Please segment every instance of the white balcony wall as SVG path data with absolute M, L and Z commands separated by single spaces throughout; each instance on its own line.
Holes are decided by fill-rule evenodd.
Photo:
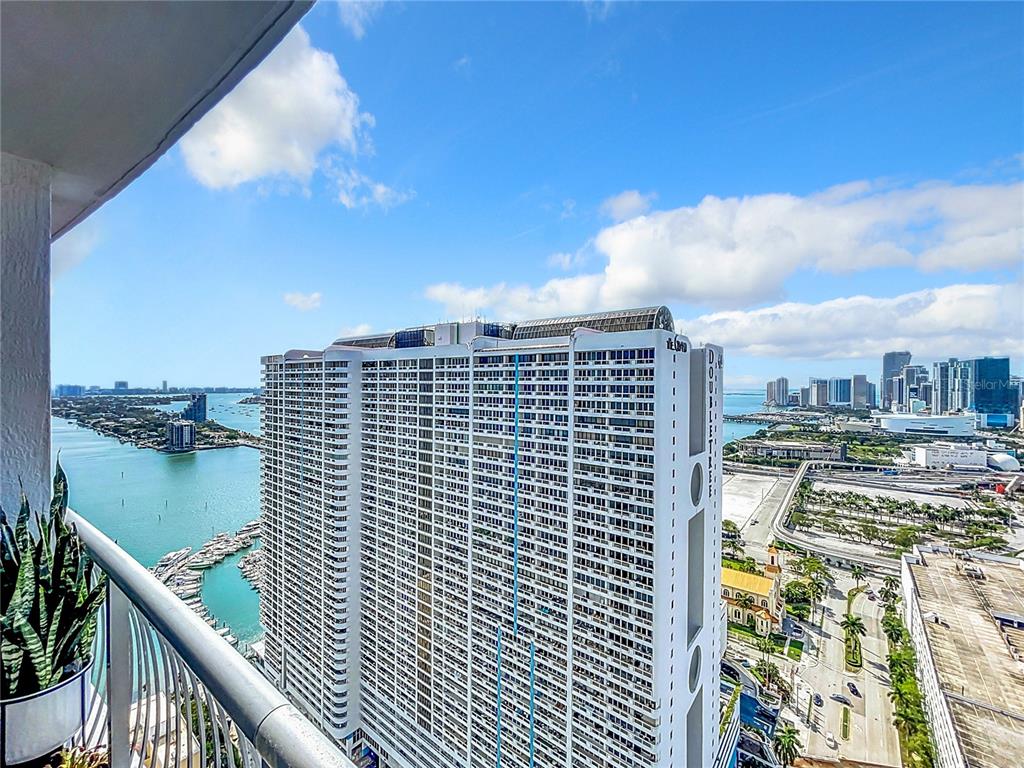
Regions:
M 0 198 L 0 360 L 0 502 L 9 514 L 17 512 L 22 484 L 34 509 L 49 502 L 48 481 L 50 454 L 50 192 L 51 168 L 45 164 L 3 153 L 0 168 L 3 194 Z

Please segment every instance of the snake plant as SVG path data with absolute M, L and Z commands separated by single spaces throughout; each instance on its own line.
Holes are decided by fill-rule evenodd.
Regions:
M 33 513 L 24 492 L 14 529 L 10 526 L 4 510 L 0 508 L 2 567 L 0 574 L 0 642 L 2 646 L 2 698 L 6 699 L 28 695 L 47 689 L 76 673 L 90 658 L 92 643 L 96 631 L 97 613 L 105 595 L 106 577 L 101 573 L 94 574 L 94 566 L 72 524 L 67 523 L 68 481 L 58 459 L 53 482 L 53 495 L 48 513 Z

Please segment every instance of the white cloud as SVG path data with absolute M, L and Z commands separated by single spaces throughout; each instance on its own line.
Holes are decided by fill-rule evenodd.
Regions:
M 467 53 L 453 62 L 452 69 L 457 72 L 468 76 L 471 74 L 472 66 L 472 59 Z
M 353 169 L 345 169 L 329 173 L 337 184 L 337 198 L 347 209 L 364 208 L 375 206 L 386 210 L 412 199 L 416 194 L 411 191 L 400 191 L 376 181 Z
M 340 329 L 338 333 L 338 338 L 348 338 L 367 335 L 371 333 L 372 329 L 371 325 L 366 323 L 362 323 L 352 326 L 345 326 Z
M 511 286 L 504 283 L 488 288 L 468 288 L 456 283 L 445 283 L 429 286 L 426 290 L 427 298 L 441 303 L 448 317 L 469 317 L 484 314 L 510 321 L 583 312 L 593 308 L 597 302 L 601 279 L 598 275 L 552 279 L 537 290 L 528 286 Z
M 100 241 L 100 230 L 94 218 L 89 218 L 79 224 L 51 245 L 51 281 L 56 280 L 82 262 L 93 252 Z
M 554 253 L 549 256 L 547 262 L 549 266 L 566 271 L 576 268 L 584 263 L 587 257 L 586 251 L 582 249 L 573 253 L 563 252 Z
M 340 0 L 338 4 L 339 14 L 342 23 L 358 41 L 365 36 L 366 30 L 369 25 L 384 6 L 383 0 Z
M 916 358 L 929 359 L 952 356 L 1005 355 L 1024 356 L 1024 288 L 1019 282 L 1005 285 L 985 284 L 961 284 L 912 292 L 889 298 L 855 296 L 811 304 L 790 302 L 748 311 L 728 311 L 703 315 L 690 320 L 676 320 L 677 329 L 695 341 L 720 344 L 733 353 L 776 358 L 845 359 L 875 357 L 890 349 L 912 349 Z
M 312 310 L 320 307 L 322 298 L 322 294 L 319 292 L 306 293 L 296 292 L 289 292 L 284 294 L 283 298 L 285 303 L 303 312 Z
M 312 46 L 309 36 L 301 26 L 296 26 L 263 62 L 214 108 L 197 123 L 181 141 L 181 148 L 188 171 L 203 185 L 212 188 L 231 188 L 243 183 L 265 178 L 284 179 L 308 185 L 324 151 L 333 146 L 354 155 L 370 148 L 366 129 L 373 126 L 373 116 L 359 110 L 359 98 L 348 86 L 333 55 Z
M 840 273 L 899 266 L 914 266 L 923 271 L 952 268 L 969 271 L 1020 266 L 1024 236 L 1024 184 L 954 185 L 947 182 L 932 182 L 908 188 L 893 188 L 862 181 L 833 187 L 812 195 L 768 194 L 738 198 L 706 197 L 696 205 L 649 213 L 602 229 L 592 241 L 596 256 L 605 260 L 605 270 L 535 287 L 501 285 L 467 290 L 466 302 L 453 293 L 458 286 L 445 286 L 445 305 L 481 304 L 481 298 L 522 315 L 521 307 L 544 305 L 555 287 L 561 293 L 590 297 L 590 310 L 675 302 L 723 308 L 747 307 L 782 298 L 787 279 L 799 270 Z M 557 257 L 552 263 L 561 266 L 566 260 Z
M 638 190 L 626 190 L 619 194 L 605 199 L 600 206 L 600 213 L 616 222 L 620 222 L 643 214 L 650 210 L 651 205 L 657 197 L 656 193 L 641 194 Z
M 563 220 L 569 219 L 575 217 L 576 203 L 575 199 L 571 198 L 568 198 L 562 201 L 562 207 L 560 215 L 560 219 Z

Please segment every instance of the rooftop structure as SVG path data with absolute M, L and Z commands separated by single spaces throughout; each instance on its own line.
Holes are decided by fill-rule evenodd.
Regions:
M 571 316 L 549 318 L 527 321 L 516 325 L 513 335 L 514 339 L 518 340 L 567 336 L 576 328 L 585 328 L 606 332 L 616 332 L 660 329 L 671 332 L 675 330 L 671 311 L 664 305 L 644 308 L 620 310 Z
M 917 547 L 902 560 L 902 583 L 906 620 L 917 656 L 919 677 L 942 768 L 1002 768 L 1019 763 L 1024 750 L 1024 586 L 1024 560 L 963 552 L 941 547 Z
M 775 580 L 770 578 L 729 568 L 722 568 L 722 586 L 727 588 L 736 589 L 756 595 L 769 596 L 774 586 Z

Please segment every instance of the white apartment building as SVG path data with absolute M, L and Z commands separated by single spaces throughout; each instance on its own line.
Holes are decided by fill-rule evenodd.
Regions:
M 399 768 L 695 767 L 714 766 L 719 744 L 720 564 L 722 408 L 722 353 L 717 347 L 695 348 L 675 330 L 667 307 L 508 324 L 452 323 L 336 342 L 324 351 L 293 351 L 263 358 L 262 508 L 267 572 L 261 599 L 268 675 L 356 757 Z

